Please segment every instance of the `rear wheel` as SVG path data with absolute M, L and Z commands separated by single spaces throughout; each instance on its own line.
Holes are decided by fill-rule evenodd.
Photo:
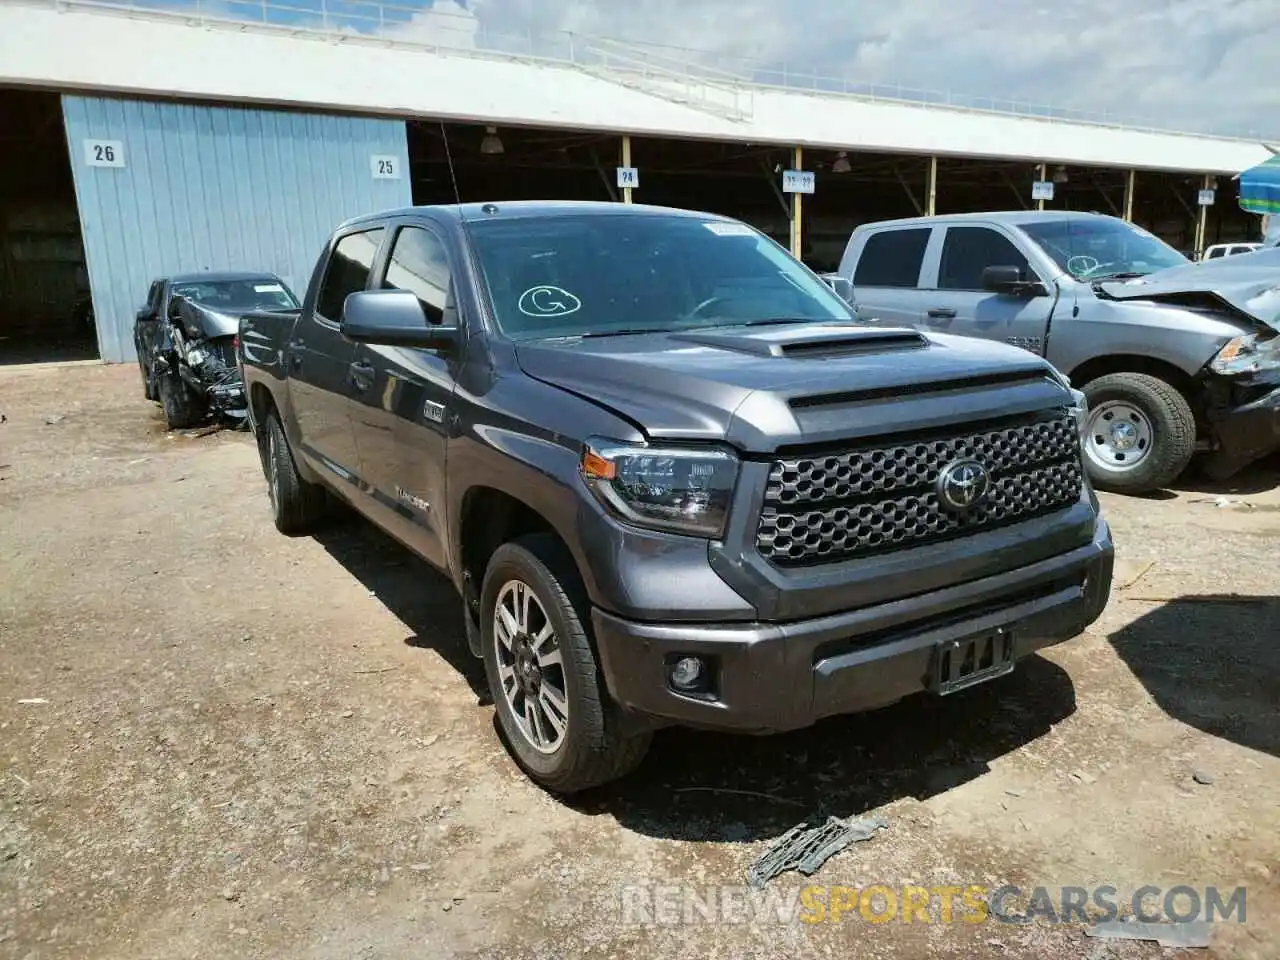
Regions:
M 621 778 L 637 766 L 648 750 L 652 734 L 624 735 L 604 688 L 587 630 L 588 611 L 585 593 L 569 552 L 554 536 L 538 533 L 498 547 L 488 565 L 481 593 L 482 645 L 487 678 L 500 725 L 517 763 L 537 783 L 555 793 L 571 794 Z
M 1092 483 L 1099 489 L 1136 494 L 1163 488 L 1174 481 L 1184 471 L 1194 454 L 1196 435 L 1194 415 L 1185 397 L 1169 383 L 1151 375 L 1134 373 L 1118 373 L 1100 377 L 1081 387 L 1089 403 L 1088 427 L 1084 440 L 1085 465 Z
M 152 374 L 141 350 L 138 350 L 138 362 L 142 381 L 144 389 L 144 398 L 151 401 L 158 401 L 158 393 L 154 375 Z
M 280 532 L 291 536 L 310 533 L 326 515 L 328 504 L 326 491 L 320 485 L 307 482 L 299 474 L 286 436 L 277 414 L 273 412 L 267 415 L 263 423 L 259 444 L 275 525 Z
M 201 421 L 207 412 L 207 405 L 192 389 L 175 374 L 170 373 L 159 376 L 158 395 L 164 414 L 167 426 L 171 429 L 184 429 L 195 425 Z

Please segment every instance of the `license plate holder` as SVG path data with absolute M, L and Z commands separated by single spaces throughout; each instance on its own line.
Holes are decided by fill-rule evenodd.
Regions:
M 947 695 L 1008 674 L 1015 666 L 1013 634 L 1003 629 L 982 633 L 940 643 L 935 647 L 931 674 L 933 690 L 937 695 Z

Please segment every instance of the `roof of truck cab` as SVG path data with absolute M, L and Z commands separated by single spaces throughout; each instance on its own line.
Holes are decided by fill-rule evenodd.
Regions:
M 1097 219 L 1114 220 L 1120 219 L 1109 215 L 1092 212 L 1057 210 L 1008 210 L 913 217 L 864 223 L 858 227 L 858 231 L 896 226 L 919 226 L 942 223 L 967 222 L 992 222 L 1015 225 L 1052 221 Z
M 275 282 L 280 280 L 275 275 L 264 271 L 251 272 L 245 271 L 207 271 L 202 272 L 174 275 L 167 278 L 170 283 L 217 282 L 229 282 L 262 279 L 269 279 Z
M 408 207 L 365 215 L 346 221 L 341 228 L 372 222 L 423 214 L 446 220 L 472 222 L 499 219 L 542 219 L 561 216 L 595 215 L 600 216 L 638 215 L 643 216 L 673 216 L 715 221 L 736 222 L 732 219 L 718 214 L 645 204 L 627 204 L 610 201 L 579 201 L 523 200 L 515 201 L 471 202 L 467 203 Z

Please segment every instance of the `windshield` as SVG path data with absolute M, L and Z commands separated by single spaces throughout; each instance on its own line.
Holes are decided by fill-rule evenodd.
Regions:
M 770 322 L 848 320 L 853 316 L 845 303 L 773 241 L 744 224 L 662 215 L 599 214 L 472 222 L 468 227 L 498 323 L 505 335 L 514 339 L 596 336 Z
M 279 281 L 269 277 L 241 279 L 175 283 L 172 288 L 172 296 L 185 298 L 214 310 L 230 312 L 241 311 L 293 309 L 298 307 L 298 303 L 292 292 Z
M 1144 229 L 1123 221 L 1110 219 L 1065 218 L 1061 219 L 1019 224 L 1020 228 L 1050 256 L 1065 271 L 1080 280 L 1096 280 L 1118 275 L 1144 275 L 1166 268 L 1184 265 L 1191 261 Z

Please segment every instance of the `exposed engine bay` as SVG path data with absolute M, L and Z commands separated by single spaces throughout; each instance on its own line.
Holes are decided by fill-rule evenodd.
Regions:
M 164 337 L 157 347 L 152 363 L 154 371 L 161 382 L 161 399 L 167 418 L 181 421 L 188 426 L 210 414 L 245 425 L 245 397 L 237 356 L 238 341 L 237 332 L 238 317 L 218 312 L 176 295 L 171 301 Z M 170 381 L 166 392 L 164 380 Z

